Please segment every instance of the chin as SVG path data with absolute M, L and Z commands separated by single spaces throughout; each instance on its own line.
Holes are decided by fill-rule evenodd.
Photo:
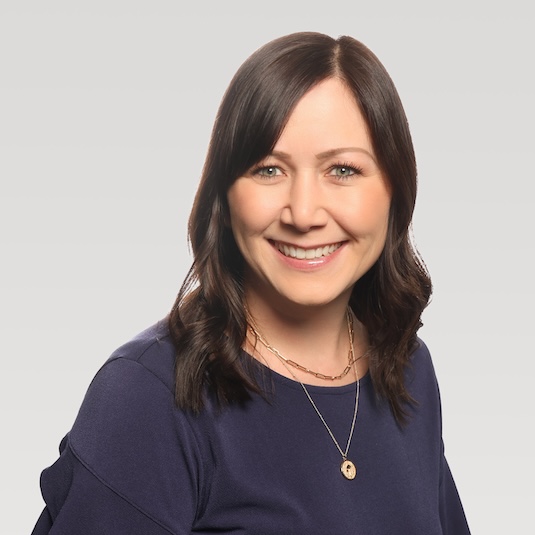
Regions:
M 325 287 L 320 288 L 309 288 L 305 291 L 301 292 L 294 291 L 282 292 L 279 294 L 286 303 L 302 307 L 319 308 L 331 305 L 337 302 L 344 301 L 348 301 L 351 293 L 351 288 L 342 289 L 338 292 L 331 291 L 327 293 L 324 291 Z

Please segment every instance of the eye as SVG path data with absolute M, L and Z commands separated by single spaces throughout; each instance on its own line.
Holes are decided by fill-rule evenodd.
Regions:
M 329 174 L 338 178 L 345 178 L 350 177 L 356 175 L 362 175 L 362 170 L 360 167 L 356 167 L 348 164 L 336 164 L 329 169 Z
M 276 179 L 283 177 L 284 173 L 280 167 L 273 165 L 260 165 L 254 168 L 250 172 L 250 176 L 257 180 L 271 183 Z
M 254 174 L 262 177 L 271 178 L 276 176 L 280 176 L 282 174 L 281 170 L 277 167 L 273 166 L 264 166 L 266 167 L 261 167 L 255 170 Z

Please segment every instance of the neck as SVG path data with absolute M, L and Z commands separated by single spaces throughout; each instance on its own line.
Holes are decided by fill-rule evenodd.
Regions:
M 310 370 L 328 376 L 337 376 L 347 367 L 350 346 L 347 317 L 347 299 L 340 300 L 321 307 L 312 307 L 293 305 L 276 308 L 249 294 L 247 298 L 247 304 L 254 326 L 265 341 L 279 352 L 284 358 L 289 359 Z M 275 353 L 266 348 L 260 341 L 255 341 L 254 336 L 249 336 L 245 349 L 256 358 L 275 371 L 290 378 L 296 378 L 308 384 L 315 384 L 323 386 L 337 386 L 350 383 L 356 379 L 352 371 L 338 380 L 326 380 L 297 369 L 289 370 Z M 354 338 L 354 358 L 357 358 L 368 349 L 364 327 L 353 316 Z M 357 370 L 360 377 L 367 371 L 367 361 L 363 360 L 357 362 Z

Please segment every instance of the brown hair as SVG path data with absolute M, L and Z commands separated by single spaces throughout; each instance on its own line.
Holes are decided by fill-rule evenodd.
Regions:
M 346 83 L 364 115 L 378 162 L 392 189 L 392 196 L 386 245 L 378 261 L 355 285 L 350 301 L 353 311 L 367 329 L 373 350 L 370 362 L 370 373 L 377 394 L 388 401 L 397 420 L 402 423 L 406 413 L 406 404 L 412 400 L 405 387 L 404 373 L 417 342 L 416 334 L 421 325 L 421 315 L 431 296 L 431 282 L 426 270 L 410 240 L 410 225 L 416 197 L 416 163 L 406 116 L 392 80 L 378 58 L 363 44 L 348 36 L 335 39 L 321 33 L 301 32 L 278 38 L 261 47 L 246 60 L 235 74 L 222 100 L 215 123 L 201 179 L 189 221 L 189 235 L 194 261 L 169 316 L 170 331 L 177 349 L 176 370 L 176 401 L 180 407 L 200 411 L 203 406 L 203 393 L 206 386 L 212 389 L 220 403 L 241 402 L 250 397 L 250 391 L 261 391 L 248 364 L 251 360 L 240 358 L 247 327 L 243 304 L 242 270 L 244 261 L 228 225 L 227 190 L 237 178 L 270 153 L 282 131 L 293 108 L 303 95 L 319 82 L 330 77 L 337 77 Z

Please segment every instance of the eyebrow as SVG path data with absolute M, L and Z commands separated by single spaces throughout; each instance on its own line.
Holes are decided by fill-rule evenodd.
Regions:
M 363 153 L 367 155 L 376 163 L 376 159 L 370 152 L 365 149 L 358 147 L 343 147 L 329 150 L 316 154 L 316 158 L 319 160 L 324 160 L 337 155 L 341 153 L 352 152 L 359 152 Z M 291 159 L 290 155 L 284 152 L 280 151 L 272 151 L 271 155 L 283 158 L 284 159 Z

